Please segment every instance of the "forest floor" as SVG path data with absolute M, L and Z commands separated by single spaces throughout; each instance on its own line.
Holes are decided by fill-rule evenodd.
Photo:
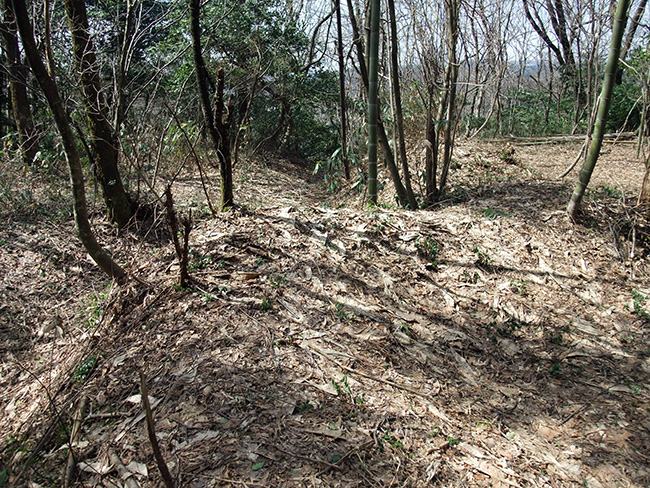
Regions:
M 196 222 L 190 237 L 191 289 L 176 287 L 178 266 L 161 211 L 153 211 L 134 229 L 118 232 L 95 213 L 96 231 L 135 278 L 119 287 L 104 280 L 79 245 L 67 207 L 48 207 L 62 195 L 42 178 L 1 188 L 3 228 L 0 240 L 0 486 L 163 487 L 163 483 L 148 435 L 140 392 L 140 371 L 144 374 L 162 455 L 177 487 L 249 486 L 306 487 L 398 486 L 481 487 L 646 487 L 650 485 L 650 249 L 648 229 L 637 222 L 633 207 L 644 170 L 630 143 L 606 144 L 578 223 L 570 223 L 564 212 L 577 170 L 564 180 L 555 178 L 576 156 L 580 144 L 515 146 L 514 156 L 503 158 L 504 144 L 462 141 L 457 148 L 448 201 L 431 211 L 408 212 L 391 206 L 390 183 L 385 180 L 384 205 L 371 209 L 361 207 L 363 195 L 348 187 L 330 195 L 310 169 L 290 161 L 246 162 L 236 169 L 236 195 L 240 206 L 213 219 L 206 214 L 198 176 L 187 174 L 173 186 L 180 213 L 193 208 Z

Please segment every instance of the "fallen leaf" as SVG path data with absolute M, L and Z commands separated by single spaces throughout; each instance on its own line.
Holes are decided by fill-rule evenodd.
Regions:
M 136 394 L 127 398 L 125 401 L 129 403 L 136 404 L 140 404 L 141 402 L 141 398 L 142 398 L 140 394 Z M 151 395 L 150 397 L 149 395 L 150 400 L 152 399 Z
M 144 476 L 148 476 L 148 470 L 146 464 L 137 462 L 135 461 L 131 461 L 126 467 L 130 472 Z
M 78 469 L 84 472 L 95 474 L 105 475 L 111 471 L 114 468 L 104 460 L 99 460 L 101 461 L 89 462 L 83 461 L 78 463 Z

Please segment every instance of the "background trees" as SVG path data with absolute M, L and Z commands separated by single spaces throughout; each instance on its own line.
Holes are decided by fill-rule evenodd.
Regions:
M 2 28 L 2 33 L 4 41 L 6 76 L 14 119 L 22 157 L 25 164 L 29 166 L 33 163 L 38 148 L 38 144 L 27 91 L 28 75 L 28 69 L 23 62 L 19 47 L 17 28 L 11 0 L 3 0 L 2 5 L 4 21 Z
M 33 7 L 46 15 L 34 19 L 36 37 L 52 79 L 59 77 L 63 104 L 76 135 L 87 177 L 101 185 L 107 210 L 120 227 L 131 220 L 137 199 L 158 200 L 162 190 L 158 187 L 187 164 L 189 153 L 220 166 L 225 207 L 234 201 L 230 166 L 236 167 L 240 158 L 271 152 L 306 162 L 326 174 L 331 191 L 341 186 L 344 174 L 355 187 L 373 177 L 366 163 L 368 130 L 365 123 L 370 91 L 368 36 L 362 26 L 371 27 L 370 12 L 377 12 L 377 84 L 378 190 L 385 185 L 383 174 L 390 175 L 398 205 L 411 208 L 431 206 L 444 197 L 458 133 L 470 136 L 530 135 L 590 132 L 612 29 L 613 12 L 608 1 L 469 0 L 358 2 L 298 2 L 287 0 L 204 2 L 198 30 L 193 20 L 197 9 L 194 1 L 124 0 L 110 5 L 96 1 L 67 0 L 62 4 L 47 2 Z M 3 12 L 7 83 L 15 100 L 13 118 L 24 161 L 57 161 L 57 149 L 47 113 L 22 64 L 9 2 Z M 622 53 L 629 62 L 618 72 L 607 130 L 634 130 L 648 123 L 642 99 L 646 83 L 638 60 L 646 47 L 646 0 L 634 0 L 630 5 L 631 23 L 623 38 Z M 201 135 L 209 135 L 212 142 L 207 147 Z M 194 50 L 188 32 L 195 34 Z M 71 46 L 75 56 L 65 56 Z
M 603 355 L 647 358 L 644 337 L 648 233 L 633 220 L 640 214 L 609 187 L 607 197 L 591 199 L 588 225 L 576 229 L 555 210 L 565 207 L 568 189 L 539 167 L 537 146 L 502 152 L 506 140 L 541 134 L 587 134 L 600 85 L 604 48 L 611 43 L 610 17 L 593 7 L 598 3 L 530 3 L 529 21 L 521 0 L 359 1 L 134 0 L 50 2 L 15 0 L 23 39 L 17 50 L 28 55 L 31 72 L 24 84 L 30 112 L 39 136 L 31 167 L 16 150 L 21 128 L 3 135 L 2 181 L 9 173 L 26 195 L 24 207 L 4 211 L 7 184 L 0 180 L 0 211 L 12 224 L 1 238 L 3 270 L 30 268 L 28 273 L 5 273 L 2 310 L 25 339 L 14 343 L 13 331 L 3 327 L 16 402 L 4 398 L 11 435 L 0 457 L 34 469 L 43 484 L 64 485 L 40 459 L 70 455 L 71 465 L 91 458 L 105 467 L 105 450 L 97 444 L 76 453 L 74 437 L 50 435 L 70 423 L 64 413 L 78 397 L 81 420 L 87 398 L 111 416 L 96 418 L 87 434 L 106 432 L 106 422 L 118 421 L 111 412 L 133 394 L 129 373 L 143 361 L 182 370 L 187 357 L 241 364 L 242 378 L 229 382 L 245 393 L 256 387 L 262 395 L 243 406 L 264 425 L 241 442 L 240 432 L 212 441 L 233 449 L 192 475 L 237 480 L 336 479 L 340 471 L 321 469 L 327 459 L 377 485 L 406 463 L 405 483 L 418 478 L 422 485 L 467 479 L 486 484 L 490 473 L 466 462 L 448 476 L 429 434 L 444 424 L 440 442 L 476 431 L 476 420 L 492 418 L 500 401 L 518 396 L 502 390 L 472 419 L 463 419 L 466 390 L 451 399 L 462 408 L 432 415 L 427 428 L 399 420 L 383 426 L 384 448 L 368 437 L 367 450 L 358 443 L 374 427 L 377 395 L 364 407 L 348 390 L 337 397 L 313 388 L 317 405 L 335 406 L 309 422 L 368 407 L 373 415 L 344 415 L 355 435 L 336 443 L 338 452 L 360 455 L 332 458 L 332 443 L 316 431 L 308 464 L 295 464 L 295 428 L 276 436 L 272 415 L 257 415 L 260 406 L 275 402 L 279 423 L 302 412 L 304 382 L 295 382 L 275 360 L 305 349 L 290 347 L 301 329 L 321 328 L 324 340 L 334 333 L 353 339 L 343 349 L 366 345 L 368 371 L 384 372 L 395 358 L 404 360 L 393 369 L 415 385 L 444 371 L 461 372 L 458 388 L 474 391 L 483 370 L 498 383 L 505 378 L 500 359 L 508 356 L 512 372 L 525 371 L 537 351 L 556 348 L 535 367 L 540 387 L 552 380 L 545 404 L 522 415 L 532 440 L 540 433 L 534 415 L 564 426 L 564 411 L 548 418 L 549 405 L 575 405 L 582 398 L 599 398 L 612 375 L 601 368 Z M 641 19 L 617 88 L 614 68 L 606 71 L 617 109 L 608 130 L 635 129 L 645 138 L 648 100 L 648 48 Z M 111 226 L 103 199 L 118 181 L 102 176 L 97 153 L 108 145 L 110 157 L 134 215 Z M 433 367 L 418 346 L 458 326 L 467 332 L 466 349 Z M 71 201 L 82 243 L 102 270 L 118 280 L 133 272 L 133 283 L 101 292 L 107 281 L 92 273 L 77 246 L 62 245 L 71 226 Z M 209 392 L 199 376 L 182 386 L 180 398 L 209 399 L 225 390 L 224 405 L 241 418 L 242 404 L 216 381 Z M 613 332 L 586 366 L 557 361 L 598 330 Z M 172 188 L 183 213 L 202 220 L 190 238 L 191 217 L 182 228 L 162 225 L 160 197 L 166 189 L 169 215 L 173 215 Z M 556 394 L 577 370 L 603 379 L 569 397 Z M 513 459 L 514 467 L 530 466 L 530 479 L 549 480 L 539 467 L 561 452 Z M 32 179 L 60 193 L 62 205 L 45 207 L 24 181 Z M 222 207 L 235 207 L 219 216 L 208 199 L 212 219 L 208 223 L 198 179 L 208 197 L 222 185 Z M 90 311 L 76 313 L 83 280 L 96 290 Z M 169 442 L 179 453 L 173 468 L 184 478 L 194 452 Z M 175 241 L 182 279 L 172 288 L 169 238 Z M 317 191 L 305 167 L 319 169 L 327 178 L 328 197 Z M 635 444 L 610 449 L 634 471 Z M 55 412 L 40 441 L 23 433 L 46 420 L 45 412 Z M 250 444 L 264 446 L 258 455 L 274 462 L 251 469 Z M 197 324 L 219 339 L 197 350 Z M 638 368 L 617 375 L 614 381 L 625 385 L 630 373 L 639 385 L 646 379 Z M 618 406 L 642 419 L 625 388 Z M 572 462 L 566 479 L 580 485 L 586 472 Z M 52 335 L 36 334 L 43 318 L 55 314 Z M 602 416 L 598 410 L 573 429 L 577 436 Z M 210 348 L 233 352 L 235 338 L 249 338 L 237 354 L 214 355 Z M 460 136 L 500 138 L 496 143 L 466 144 Z M 49 294 L 51 300 L 26 314 L 23 305 Z M 280 399 L 272 382 L 281 376 L 291 386 Z M 23 385 L 28 359 L 38 366 L 29 386 Z M 409 207 L 409 211 L 358 208 L 369 201 L 374 205 Z M 493 348 L 464 358 L 478 340 Z M 398 393 L 407 410 L 414 392 L 408 387 Z M 392 435 L 413 431 L 403 450 Z M 142 440 L 133 434 L 119 445 L 144 447 Z M 269 356 L 269 372 L 255 365 L 259 356 Z M 536 309 L 534 300 L 552 295 L 555 301 Z M 602 115 L 594 139 L 597 145 L 606 127 Z M 519 375 L 523 392 L 530 389 L 530 374 Z M 98 242 L 108 242 L 117 250 L 115 260 Z M 58 365 L 62 346 L 75 354 Z M 357 326 L 383 333 L 370 340 Z M 106 481 L 103 469 L 83 480 Z M 73 196 L 62 175 L 65 157 Z M 109 400 L 95 395 L 104 387 L 113 392 Z M 184 432 L 169 424 L 168 440 Z M 13 287 L 27 275 L 34 277 L 27 286 Z M 224 411 L 213 419 L 196 425 L 217 425 Z M 396 404 L 391 396 L 385 404 L 390 415 Z M 171 360 L 165 346 L 179 344 Z M 421 368 L 409 377 L 414 357 Z M 561 66 L 571 54 L 573 71 Z M 514 336 L 525 348 L 510 348 Z M 15 476 L 2 466 L 0 478 Z M 324 209 L 353 202 L 348 209 Z M 8 69 L 0 83 L 13 81 Z M 458 334 L 446 334 L 456 347 Z M 280 451 L 267 450 L 278 439 Z M 505 441 L 497 428 L 492 438 Z M 395 466 L 384 465 L 387 453 Z M 436 208 L 435 214 L 414 209 Z M 85 22 L 74 11 L 87 13 Z

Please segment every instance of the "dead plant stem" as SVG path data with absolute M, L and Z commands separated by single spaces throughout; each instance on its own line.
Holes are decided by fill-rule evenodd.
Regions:
M 166 463 L 161 453 L 155 431 L 153 415 L 149 401 L 145 378 L 141 368 L 140 373 L 142 401 L 145 410 L 147 427 L 149 438 L 157 464 L 166 487 L 169 488 L 174 488 L 174 484 Z

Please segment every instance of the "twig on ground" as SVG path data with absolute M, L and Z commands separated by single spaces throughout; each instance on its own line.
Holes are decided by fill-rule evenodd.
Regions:
M 115 451 L 111 447 L 108 450 L 108 458 L 115 468 L 121 480 L 123 480 L 126 488 L 140 488 L 140 486 L 136 479 L 134 474 L 126 468 L 121 460 Z
M 327 472 L 331 469 L 335 468 L 339 468 L 344 460 L 354 454 L 372 445 L 374 442 L 373 440 L 369 440 L 362 444 L 354 447 L 350 449 L 334 464 L 330 464 L 325 468 L 316 474 L 316 478 L 318 478 Z
M 148 394 L 144 374 L 142 370 L 140 370 L 141 389 L 143 406 L 145 410 L 148 434 L 155 458 L 163 479 L 167 488 L 174 488 L 174 484 L 166 463 L 161 453 L 155 432 L 153 416 L 150 404 L 149 405 Z
M 249 487 L 265 487 L 269 485 L 263 484 L 246 481 L 242 481 L 231 479 L 216 477 L 210 477 L 209 479 L 213 481 L 217 481 L 234 485 L 239 485 Z
M 76 466 L 78 462 L 75 455 L 73 445 L 76 441 L 80 431 L 81 426 L 85 417 L 85 413 L 88 399 L 85 394 L 80 400 L 79 405 L 73 419 L 73 426 L 68 440 L 69 448 L 68 458 L 63 488 L 69 487 L 73 481 L 76 471 Z
M 585 152 L 590 137 L 588 136 L 583 143 L 579 152 L 577 156 L 573 162 L 565 169 L 563 173 L 558 176 L 557 179 L 562 179 L 565 177 L 573 170 L 580 160 Z
M 312 345 L 305 346 L 317 353 L 319 355 L 335 364 L 350 373 L 378 382 L 386 384 L 393 387 L 424 398 L 428 398 L 428 395 L 405 385 L 401 385 L 391 381 L 375 376 L 370 375 L 344 365 L 338 361 L 332 358 Z
M 125 417 L 127 417 L 131 414 L 128 412 L 113 412 L 109 413 L 101 413 L 91 414 L 87 416 L 86 417 L 87 420 L 104 419 L 111 419 Z
M 574 417 L 585 410 L 599 397 L 605 393 L 610 389 L 608 388 L 602 390 L 582 405 L 563 420 L 560 424 L 561 425 L 565 424 Z

